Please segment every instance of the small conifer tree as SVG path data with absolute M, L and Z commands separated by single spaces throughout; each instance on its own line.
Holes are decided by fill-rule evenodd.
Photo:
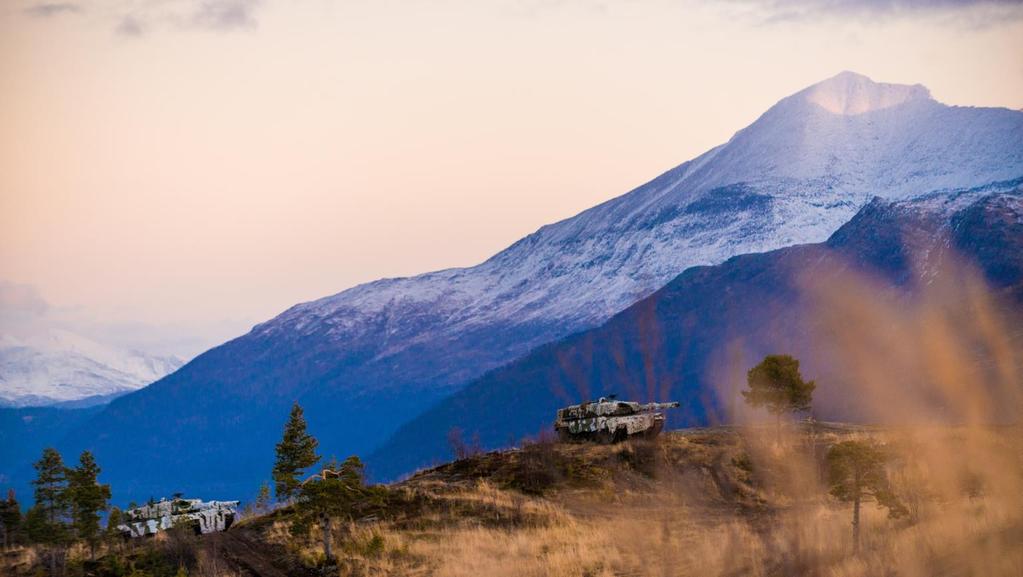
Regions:
M 781 416 L 785 413 L 806 410 L 811 406 L 813 392 L 816 386 L 814 381 L 804 381 L 800 373 L 798 360 L 789 355 L 769 355 L 747 372 L 747 382 L 749 389 L 741 392 L 747 403 L 754 407 L 766 407 L 771 414 L 775 415 L 776 429 L 776 439 L 780 441 Z
M 67 472 L 60 454 L 54 448 L 45 448 L 41 458 L 34 466 L 37 472 L 37 478 L 31 482 L 34 487 L 35 505 L 42 510 L 48 523 L 55 526 L 61 524 L 66 520 L 68 511 L 67 478 Z
M 854 554 L 860 551 L 860 511 L 862 502 L 872 498 L 880 507 L 887 508 L 890 517 L 897 518 L 905 515 L 909 512 L 892 491 L 889 484 L 885 468 L 888 458 L 887 452 L 881 447 L 873 443 L 861 441 L 845 441 L 833 445 L 827 453 L 828 477 L 831 495 L 842 501 L 853 503 L 853 514 L 852 525 Z
M 318 462 L 320 458 L 316 453 L 318 441 L 308 433 L 303 411 L 300 405 L 296 402 L 293 406 L 287 423 L 284 428 L 281 442 L 276 445 L 276 459 L 272 474 L 275 485 L 275 493 L 278 500 L 289 500 L 296 496 L 300 485 L 300 476 L 304 470 Z
M 51 574 L 55 574 L 58 554 L 62 547 L 67 544 L 71 536 L 67 523 L 69 515 L 69 503 L 67 487 L 67 470 L 59 453 L 54 448 L 45 448 L 39 461 L 34 464 L 38 477 L 33 480 L 35 503 L 26 520 L 26 528 L 33 541 L 49 547 L 48 555 Z
M 52 538 L 52 534 L 46 511 L 41 507 L 36 505 L 28 510 L 23 521 L 23 529 L 27 538 L 31 543 L 44 544 Z
M 106 511 L 111 494 L 110 486 L 98 483 L 98 477 L 100 469 L 90 451 L 84 451 L 80 457 L 80 462 L 78 466 L 68 471 L 68 496 L 72 511 L 73 527 L 78 538 L 86 542 L 90 548 L 90 553 L 94 555 L 95 547 L 102 538 L 100 523 L 101 513 Z
M 114 506 L 110 508 L 107 519 L 107 523 L 104 535 L 104 537 L 110 544 L 119 543 L 121 536 L 121 530 L 117 527 L 124 523 L 124 515 L 119 507 Z
M 314 522 L 320 523 L 324 555 L 329 564 L 335 559 L 332 550 L 333 537 L 332 524 L 334 517 L 351 520 L 355 513 L 382 506 L 386 490 L 381 487 L 368 487 L 365 483 L 363 462 L 356 456 L 350 456 L 344 462 L 339 464 L 333 459 L 322 472 L 301 484 L 298 499 L 296 503 L 296 519 L 291 528 L 293 534 L 306 534 Z
M 2 533 L 2 541 L 0 541 L 5 549 L 10 546 L 19 542 L 22 528 L 22 519 L 20 506 L 16 499 L 14 490 L 10 488 L 6 499 L 0 502 L 0 533 Z
M 271 499 L 269 483 L 264 481 L 261 485 L 254 504 L 255 513 L 263 514 L 270 510 L 270 501 Z

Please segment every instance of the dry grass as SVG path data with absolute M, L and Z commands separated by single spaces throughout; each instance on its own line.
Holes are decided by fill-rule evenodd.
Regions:
M 809 433 L 791 429 L 781 445 L 763 441 L 762 434 L 740 435 L 735 428 L 665 435 L 661 442 L 647 448 L 629 443 L 613 447 L 563 446 L 556 448 L 571 455 L 584 450 L 593 463 L 617 464 L 600 487 L 580 487 L 566 479 L 542 496 L 530 496 L 488 480 L 457 479 L 448 484 L 433 473 L 412 479 L 395 490 L 407 493 L 403 500 L 419 503 L 412 514 L 421 516 L 416 523 L 399 515 L 392 519 L 349 524 L 339 537 L 340 575 L 505 576 L 765 576 L 816 575 L 841 577 L 959 575 L 1007 576 L 1023 574 L 1023 518 L 1019 437 L 1014 432 L 959 428 L 883 431 L 853 428 Z M 850 507 L 830 500 L 821 481 L 819 463 L 828 444 L 847 438 L 873 438 L 905 451 L 892 476 L 901 495 L 917 494 L 912 519 L 892 520 L 869 503 L 863 510 L 863 554 L 851 556 Z M 963 469 L 937 474 L 933 469 L 967 448 L 989 464 L 1001 464 L 976 487 L 952 481 Z M 653 449 L 658 454 L 654 476 L 633 469 L 629 454 Z M 316 533 L 297 550 L 309 563 L 319 560 Z M 268 533 L 270 539 L 297 547 L 280 521 Z M 931 481 L 921 485 L 920 474 Z
M 614 446 L 564 445 L 541 441 L 518 450 L 477 455 L 425 472 L 391 488 L 385 514 L 336 526 L 337 574 L 365 576 L 637 576 L 764 577 L 805 575 L 827 577 L 1023 576 L 1023 428 L 991 425 L 1019 418 L 1023 394 L 1023 351 L 1011 318 L 1004 316 L 970 271 L 943 276 L 959 280 L 955 286 L 929 286 L 918 302 L 885 301 L 867 280 L 846 276 L 837 284 L 807 288 L 821 309 L 814 316 L 822 347 L 852 389 L 842 393 L 857 402 L 867 419 L 897 426 L 859 427 L 823 423 L 786 428 L 777 441 L 773 429 L 752 424 L 665 434 L 656 443 L 633 441 Z M 887 472 L 895 492 L 907 506 L 908 518 L 890 519 L 885 512 L 866 502 L 862 517 L 862 553 L 852 556 L 851 507 L 829 497 L 824 466 L 828 446 L 852 438 L 885 444 L 893 456 Z M 282 552 L 303 568 L 322 564 L 317 532 L 298 540 L 289 534 L 286 510 L 243 522 L 233 534 L 254 538 L 257 546 Z M 204 575 L 228 575 L 237 568 L 208 567 L 216 551 L 196 553 Z
M 833 577 L 974 575 L 995 577 L 1023 575 L 1023 442 L 1019 430 L 963 426 L 884 430 L 849 427 L 789 428 L 780 445 L 758 428 L 725 428 L 665 434 L 657 443 L 631 442 L 613 446 L 555 445 L 549 448 L 552 460 L 573 462 L 583 454 L 590 464 L 585 484 L 563 477 L 541 495 L 529 495 L 493 479 L 428 472 L 393 488 L 387 515 L 336 525 L 337 575 L 450 577 L 475 576 L 723 576 L 775 576 L 808 575 Z M 895 488 L 911 508 L 909 519 L 892 520 L 870 503 L 863 509 L 863 553 L 852 557 L 851 508 L 828 497 L 820 465 L 828 445 L 851 437 L 886 442 L 900 457 L 890 471 Z M 293 575 L 287 567 L 322 566 L 318 531 L 298 540 L 289 534 L 286 512 L 247 521 L 224 537 L 249 538 L 270 563 L 277 550 L 290 559 L 274 574 Z M 230 547 L 232 540 L 201 539 L 188 553 L 195 558 L 191 574 L 209 577 L 239 577 L 255 574 L 234 562 L 240 550 L 217 551 L 217 543 Z M 505 468 L 518 457 L 479 455 L 476 459 L 498 458 Z M 176 552 L 165 535 L 151 545 Z M 469 468 L 501 471 L 481 462 Z M 595 486 L 591 475 L 596 468 L 602 472 Z

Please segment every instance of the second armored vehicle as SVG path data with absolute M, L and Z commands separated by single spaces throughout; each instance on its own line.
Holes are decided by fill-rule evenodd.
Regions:
M 197 535 L 226 530 L 234 521 L 239 501 L 214 501 L 204 502 L 198 499 L 184 499 L 176 497 L 172 500 L 163 499 L 143 506 L 124 511 L 125 522 L 117 527 L 125 537 L 141 537 L 154 534 L 174 527 L 189 526 Z
M 618 442 L 634 436 L 656 437 L 663 428 L 665 417 L 661 410 L 679 407 L 679 402 L 653 403 L 644 403 L 621 401 L 611 398 L 602 397 L 597 401 L 591 401 L 563 408 L 558 411 L 554 427 L 561 441 L 581 441 L 588 440 L 606 443 Z

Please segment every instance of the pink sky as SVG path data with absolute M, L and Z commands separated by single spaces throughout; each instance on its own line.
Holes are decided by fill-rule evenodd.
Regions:
M 882 81 L 925 84 L 937 100 L 952 104 L 1023 108 L 1023 23 L 1017 6 L 947 2 L 932 11 L 907 1 L 905 9 L 877 12 L 869 1 L 846 13 L 820 9 L 810 0 L 786 4 L 796 11 L 777 12 L 772 1 L 695 2 L 476 1 L 172 0 L 166 2 L 99 0 L 87 3 L 4 2 L 0 12 L 0 286 L 27 285 L 53 308 L 81 323 L 152 326 L 154 333 L 190 337 L 173 346 L 184 355 L 232 336 L 300 301 L 321 297 L 368 280 L 477 263 L 537 228 L 620 194 L 727 139 L 782 97 L 845 69 Z

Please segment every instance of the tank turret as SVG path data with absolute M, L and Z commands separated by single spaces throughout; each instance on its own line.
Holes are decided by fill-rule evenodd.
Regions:
M 602 397 L 596 401 L 589 401 L 563 408 L 558 411 L 554 427 L 561 441 L 583 441 L 588 440 L 606 443 L 617 442 L 633 436 L 655 437 L 663 428 L 665 418 L 662 410 L 679 407 L 679 402 L 654 403 L 642 403 L 618 400 L 613 397 Z

